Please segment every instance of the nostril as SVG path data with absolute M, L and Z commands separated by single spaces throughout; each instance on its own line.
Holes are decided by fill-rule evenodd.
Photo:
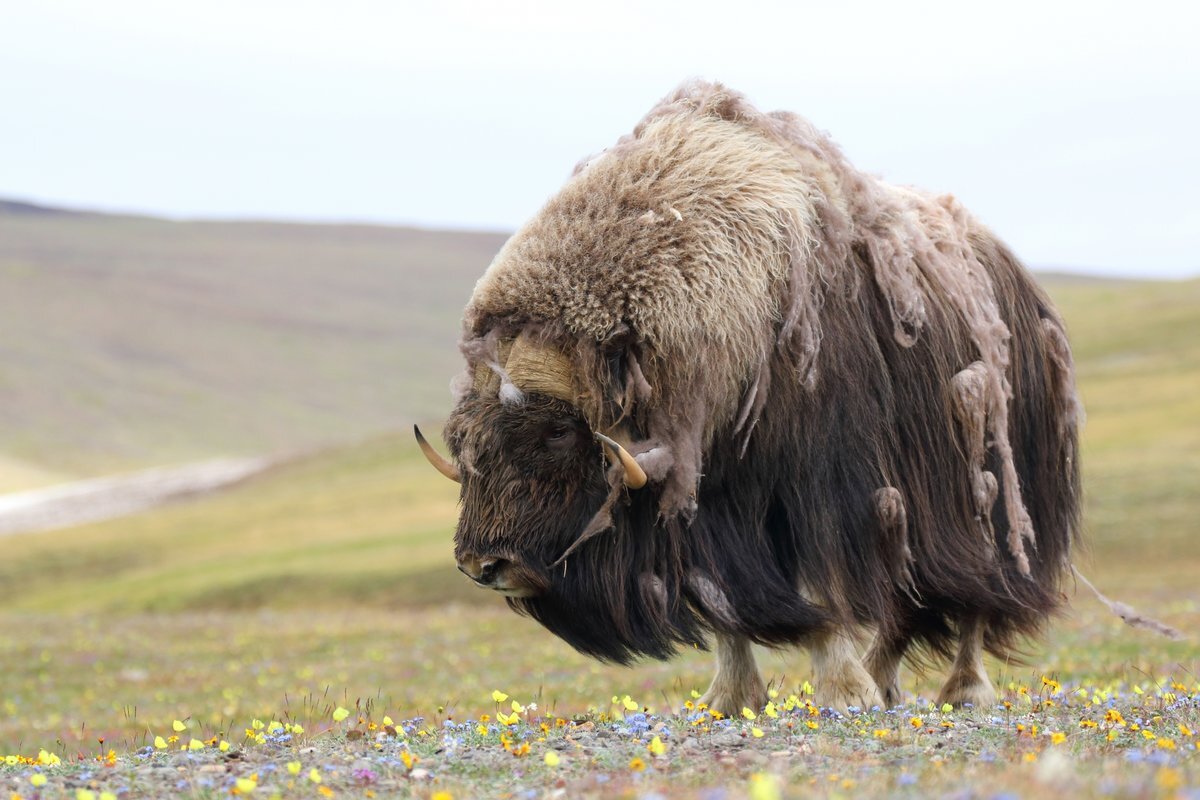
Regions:
M 495 585 L 497 581 L 501 579 L 504 569 L 509 562 L 501 558 L 482 558 L 472 555 L 468 555 L 457 562 L 457 568 L 465 575 L 481 586 L 491 587 Z
M 489 584 L 493 583 L 503 562 L 499 559 L 480 561 L 480 573 L 476 579 L 479 583 Z

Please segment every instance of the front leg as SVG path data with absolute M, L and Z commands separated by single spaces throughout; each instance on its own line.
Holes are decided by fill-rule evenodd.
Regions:
M 987 674 L 983 659 L 983 648 L 985 624 L 979 617 L 959 621 L 959 649 L 947 681 L 941 690 L 937 704 L 949 703 L 954 706 L 963 706 L 969 704 L 977 708 L 989 708 L 997 702 L 996 692 Z
M 815 677 L 815 700 L 819 706 L 833 709 L 846 714 L 850 706 L 863 710 L 884 706 L 875 682 L 861 664 L 853 639 L 847 629 L 837 628 L 814 641 L 810 648 Z
M 729 718 L 737 716 L 743 708 L 760 709 L 768 702 L 767 691 L 756 664 L 749 639 L 742 636 L 720 633 L 715 633 L 717 656 L 717 670 L 711 685 L 700 701 Z
M 908 645 L 908 638 L 896 635 L 887 636 L 878 631 L 865 658 L 865 667 L 874 680 L 880 692 L 884 708 L 893 708 L 899 704 L 901 699 L 899 680 L 899 667 Z

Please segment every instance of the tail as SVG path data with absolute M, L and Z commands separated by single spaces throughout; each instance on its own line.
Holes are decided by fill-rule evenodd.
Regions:
M 1111 600 L 1104 595 L 1072 564 L 1071 568 L 1074 574 L 1110 611 L 1132 627 L 1146 629 L 1173 640 L 1181 640 L 1185 638 L 1180 631 L 1160 621 L 1145 615 L 1128 605 L 1120 602 Z

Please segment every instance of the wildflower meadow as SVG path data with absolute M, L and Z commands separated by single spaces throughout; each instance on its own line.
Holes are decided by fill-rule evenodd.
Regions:
M 1070 610 L 1027 647 L 1022 663 L 987 662 L 1001 700 L 987 709 L 935 706 L 942 665 L 912 665 L 902 672 L 903 705 L 838 712 L 815 705 L 811 665 L 801 650 L 760 651 L 758 661 L 770 683 L 771 702 L 725 719 L 699 702 L 712 673 L 712 655 L 698 650 L 624 669 L 588 660 L 456 573 L 451 556 L 455 488 L 429 468 L 405 436 L 383 436 L 308 454 L 225 492 L 79 528 L 0 537 L 0 798 L 102 800 L 167 797 L 670 798 L 929 797 L 1200 797 L 1200 598 L 1196 590 L 1200 558 L 1200 283 L 1170 285 L 1051 284 L 1071 327 L 1089 419 L 1083 443 L 1088 548 L 1076 564 L 1105 593 L 1162 619 L 1186 634 L 1178 642 L 1128 627 L 1080 586 L 1071 593 Z

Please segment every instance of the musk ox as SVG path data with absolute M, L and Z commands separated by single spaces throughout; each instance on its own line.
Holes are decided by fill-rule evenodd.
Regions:
M 621 664 L 716 640 L 718 667 L 705 701 L 726 714 L 767 700 L 750 644 L 807 646 L 812 652 L 819 702 L 832 708 L 896 703 L 900 660 L 913 653 L 953 659 L 939 702 L 987 704 L 996 696 L 982 663 L 983 649 L 1004 657 L 1060 606 L 1080 509 L 1077 428 L 1080 416 L 1065 325 L 1047 297 L 1006 246 L 951 197 L 890 185 L 854 169 L 828 137 L 797 115 L 761 112 L 720 84 L 692 83 L 668 96 L 612 148 L 579 165 L 563 189 L 506 243 L 478 283 L 466 309 L 461 348 L 467 362 L 444 433 L 452 459 L 443 459 L 416 433 L 432 463 L 462 485 L 455 553 L 462 572 L 584 653 Z M 861 660 L 854 639 L 866 625 L 875 639 Z

